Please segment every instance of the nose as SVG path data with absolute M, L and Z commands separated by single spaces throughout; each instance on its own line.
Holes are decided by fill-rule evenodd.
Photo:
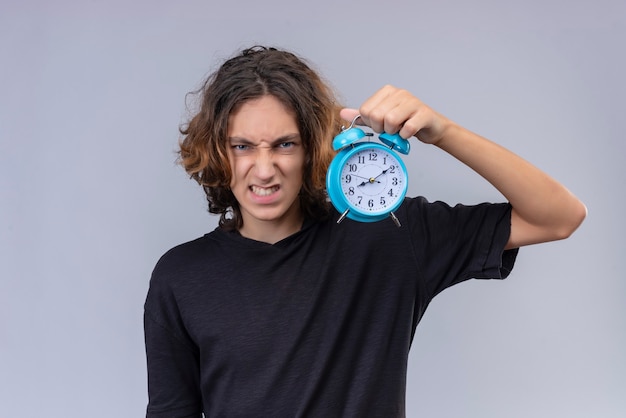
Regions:
M 275 175 L 276 169 L 272 151 L 271 149 L 259 149 L 257 155 L 255 162 L 255 173 L 258 178 L 262 180 L 269 180 Z

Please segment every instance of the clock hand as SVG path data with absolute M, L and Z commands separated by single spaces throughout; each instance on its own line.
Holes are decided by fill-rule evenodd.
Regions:
M 361 178 L 366 179 L 367 179 L 369 182 L 370 178 L 362 176 L 355 174 L 349 174 L 352 176 Z
M 392 166 L 390 166 L 375 177 L 370 178 L 358 185 L 357 187 L 359 187 L 363 186 L 367 184 L 374 183 L 380 183 L 379 179 L 378 181 L 377 179 L 381 176 L 387 173 L 391 167 Z M 365 178 L 365 177 L 354 175 L 358 177 Z
M 370 178 L 362 176 L 356 174 L 352 174 L 350 175 L 364 179 L 366 180 L 356 186 L 359 187 L 366 185 L 367 184 L 368 184 L 376 182 L 376 183 L 380 183 L 381 182 L 375 179 L 377 178 L 374 178 L 370 177 Z
M 388 168 L 384 170 L 378 175 L 369 181 L 374 182 L 371 180 L 374 180 L 381 176 L 382 175 L 387 173 L 387 171 L 392 167 L 388 167 Z
M 378 181 L 377 179 L 381 176 L 387 173 L 392 167 L 393 166 L 390 166 L 375 177 L 372 177 L 363 182 L 356 187 L 359 187 L 369 183 L 380 183 L 379 179 Z M 355 175 L 357 177 L 366 178 L 361 176 Z
M 375 179 L 377 178 L 370 178 L 357 185 L 357 187 L 359 187 L 363 186 L 367 184 L 375 183 L 379 183 L 381 182 Z M 361 177 L 364 178 L 366 177 Z

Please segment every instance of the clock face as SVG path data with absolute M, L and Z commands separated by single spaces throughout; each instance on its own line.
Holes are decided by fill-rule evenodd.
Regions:
M 342 165 L 340 173 L 340 183 L 341 191 L 350 206 L 351 210 L 356 211 L 366 216 L 374 216 L 388 213 L 396 208 L 406 193 L 407 185 L 406 172 L 404 165 L 396 155 L 383 146 L 363 146 L 354 149 Z

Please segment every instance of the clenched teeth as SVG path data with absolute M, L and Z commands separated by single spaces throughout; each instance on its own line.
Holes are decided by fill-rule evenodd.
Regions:
M 267 196 L 277 191 L 279 187 L 277 186 L 272 187 L 268 188 L 265 188 L 257 186 L 251 186 L 251 189 L 254 194 L 261 196 Z

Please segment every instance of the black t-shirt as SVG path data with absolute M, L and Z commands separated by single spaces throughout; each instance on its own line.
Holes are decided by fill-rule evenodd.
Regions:
M 510 204 L 487 204 L 451 207 L 441 202 L 428 203 L 424 198 L 407 199 L 396 213 L 403 227 L 398 228 L 390 219 L 374 223 L 359 223 L 347 219 L 336 225 L 336 217 L 326 222 L 306 222 L 301 231 L 273 245 L 252 240 L 218 229 L 198 239 L 174 248 L 164 255 L 154 269 L 145 306 L 145 325 L 149 394 L 148 417 L 212 417 L 404 417 L 407 360 L 415 329 L 431 299 L 445 288 L 470 278 L 505 278 L 512 269 L 517 251 L 502 251 L 510 234 Z

